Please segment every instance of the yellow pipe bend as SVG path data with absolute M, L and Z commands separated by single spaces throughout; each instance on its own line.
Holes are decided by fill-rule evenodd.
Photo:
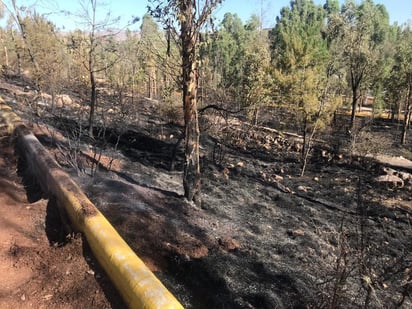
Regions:
M 94 254 L 123 297 L 129 308 L 153 309 L 158 308 L 184 308 L 147 267 L 121 237 L 113 227 L 95 206 L 90 201 L 75 182 L 65 173 L 32 133 L 24 126 L 21 120 L 0 97 L 0 124 L 6 124 L 8 134 L 15 133 L 22 151 L 31 166 L 43 189 L 49 194 L 55 196 L 61 205 L 63 205 L 70 218 L 73 225 L 84 234 Z

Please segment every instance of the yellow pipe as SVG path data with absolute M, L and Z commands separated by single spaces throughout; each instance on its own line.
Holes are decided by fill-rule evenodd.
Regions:
M 19 117 L 13 112 L 12 111 L 11 107 L 5 104 L 4 100 L 0 97 L 0 121 L 1 127 L 6 129 L 5 132 L 0 132 L 0 135 L 9 135 L 13 134 L 15 128 L 23 124 L 23 123 Z
M 12 112 L 11 108 L 0 101 L 0 122 L 6 124 L 8 133 L 16 132 L 18 139 L 18 143 L 31 166 L 43 189 L 49 194 L 55 196 L 61 205 L 63 205 L 70 218 L 72 223 L 79 231 L 83 232 L 94 254 L 122 295 L 129 308 L 153 309 L 158 308 L 184 308 L 147 267 L 121 237 L 114 228 L 86 196 L 75 182 L 65 173 L 32 133 L 27 130 L 18 116 Z

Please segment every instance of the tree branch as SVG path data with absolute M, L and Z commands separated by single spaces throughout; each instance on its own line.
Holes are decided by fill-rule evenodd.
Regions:
M 208 105 L 200 109 L 198 109 L 198 113 L 202 113 L 209 109 L 213 109 L 218 111 L 222 111 L 229 114 L 237 114 L 243 110 L 244 109 L 240 109 L 236 111 L 226 109 L 222 107 L 215 104 L 210 104 L 212 105 Z

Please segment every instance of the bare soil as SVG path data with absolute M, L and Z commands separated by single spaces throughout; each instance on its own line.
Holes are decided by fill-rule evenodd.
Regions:
M 412 288 L 412 228 L 411 223 L 412 207 L 410 169 L 404 164 L 391 167 L 391 173 L 405 177 L 403 184 L 377 182 L 377 177 L 387 172 L 387 164 L 367 155 L 347 155 L 350 142 L 334 131 L 328 136 L 340 146 L 338 155 L 321 143 L 315 149 L 305 176 L 299 177 L 298 144 L 296 138 L 249 126 L 239 118 L 224 119 L 217 115 L 203 115 L 202 158 L 202 204 L 198 207 L 182 198 L 182 148 L 175 146 L 181 134 L 180 124 L 168 122 L 158 116 L 159 102 L 144 99 L 134 107 L 137 111 L 134 124 L 121 128 L 107 127 L 105 141 L 98 144 L 105 149 L 101 154 L 92 142 L 79 136 L 79 142 L 69 134 L 76 126 L 68 115 L 75 115 L 76 111 L 69 106 L 62 107 L 58 117 L 44 113 L 38 117 L 16 100 L 13 107 L 25 112 L 21 115 L 39 124 L 33 128 L 41 141 L 48 147 L 62 166 L 76 178 L 88 195 L 136 252 L 187 308 L 410 308 Z M 102 282 L 87 273 L 88 260 L 77 278 L 65 275 L 67 266 L 59 266 L 65 287 L 75 294 L 86 291 L 84 298 L 57 298 L 53 305 L 81 307 L 115 307 Z M 72 256 L 84 255 L 84 245 L 78 237 L 58 249 L 46 245 L 46 250 L 73 250 Z M 396 129 L 386 122 L 377 126 L 386 144 L 394 143 Z M 399 157 L 409 153 L 409 143 L 406 148 L 393 148 L 397 153 L 379 148 L 379 153 Z M 86 279 L 91 280 L 80 290 L 70 285 Z M 170 170 L 172 154 L 176 148 L 175 170 Z M 102 302 L 96 304 L 87 302 L 92 295 Z M 372 148 L 365 137 L 364 145 L 359 151 Z M 22 302 L 20 291 L 15 297 L 17 302 Z M 55 256 L 51 257 L 46 264 L 53 265 Z M 101 162 L 95 174 L 96 159 Z M 8 89 L 4 93 L 11 98 L 12 93 Z M 104 292 L 93 293 L 100 286 Z M 33 211 L 22 206 L 22 212 Z M 27 301 L 31 294 L 24 292 Z M 371 135 L 378 132 L 371 127 Z M 46 232 L 43 226 L 38 233 Z M 77 156 L 71 155 L 75 148 Z
M 0 141 L 0 298 L 0 308 L 120 308 L 124 306 L 120 298 L 93 257 L 87 245 L 79 234 L 68 240 L 61 227 L 60 218 L 53 201 L 42 198 L 41 193 L 32 178 L 28 175 L 24 175 L 24 169 L 17 160 L 11 140 L 7 137 L 2 137 Z

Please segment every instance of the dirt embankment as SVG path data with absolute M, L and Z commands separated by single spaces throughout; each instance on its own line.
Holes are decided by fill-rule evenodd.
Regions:
M 87 245 L 80 236 L 74 237 L 67 242 L 56 207 L 52 200 L 43 199 L 39 190 L 32 176 L 25 174 L 24 164 L 17 161 L 11 139 L 3 136 L 0 140 L 0 291 L 0 308 L 123 308 L 124 306 L 120 298 L 92 256 Z

